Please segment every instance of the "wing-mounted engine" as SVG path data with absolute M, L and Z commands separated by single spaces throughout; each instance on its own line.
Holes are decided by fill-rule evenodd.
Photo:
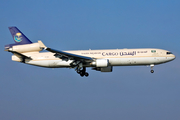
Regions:
M 109 60 L 107 59 L 97 59 L 96 61 L 91 64 L 97 67 L 93 68 L 91 69 L 94 70 L 104 72 L 112 72 L 112 66 L 109 66 Z
M 102 67 L 96 67 L 91 69 L 94 70 L 104 72 L 112 72 L 113 68 L 112 66 L 107 66 L 109 67 L 104 67 L 100 68 Z
M 91 64 L 97 67 L 108 67 L 109 63 L 109 60 L 107 59 L 97 59 L 96 61 Z

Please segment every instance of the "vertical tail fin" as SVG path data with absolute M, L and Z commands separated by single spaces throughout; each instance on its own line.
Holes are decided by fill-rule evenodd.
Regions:
M 31 44 L 32 43 L 20 30 L 16 27 L 9 27 L 9 29 L 14 40 L 16 44 Z

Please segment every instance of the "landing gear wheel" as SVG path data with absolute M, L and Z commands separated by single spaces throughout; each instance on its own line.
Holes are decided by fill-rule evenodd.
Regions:
M 85 74 L 80 74 L 81 77 L 85 76 L 83 75 Z
M 86 67 L 80 68 L 76 67 L 78 68 L 75 69 L 78 74 L 80 74 L 81 77 L 85 76 L 88 77 L 89 75 L 86 71 Z
M 78 74 L 80 74 L 80 71 L 77 71 Z
M 151 70 L 151 73 L 154 73 L 154 70 Z
M 85 75 L 87 77 L 90 75 L 86 72 Z
M 80 75 L 84 75 L 83 71 L 80 71 L 79 73 Z

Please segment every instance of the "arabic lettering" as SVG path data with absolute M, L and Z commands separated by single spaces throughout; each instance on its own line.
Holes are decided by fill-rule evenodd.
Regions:
M 132 51 L 134 52 L 120 52 L 120 56 L 132 55 L 132 56 L 136 55 L 136 51 Z
M 133 52 L 102 52 L 102 55 L 105 56 L 119 56 L 117 55 L 123 56 L 132 55 L 132 56 L 136 55 L 136 51 L 131 51 Z

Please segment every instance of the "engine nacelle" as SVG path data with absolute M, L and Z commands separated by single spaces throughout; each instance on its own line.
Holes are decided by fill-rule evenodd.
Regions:
M 93 70 L 104 72 L 112 72 L 113 68 L 112 66 L 110 66 L 101 68 L 99 67 L 93 68 Z
M 108 67 L 109 63 L 109 60 L 107 59 L 97 59 L 95 65 L 96 63 L 96 67 Z
M 38 52 L 43 50 L 42 43 L 41 41 L 38 41 L 38 43 L 34 43 L 22 45 L 16 45 L 11 47 L 13 48 L 9 48 L 9 50 L 14 51 L 21 53 L 30 52 Z

